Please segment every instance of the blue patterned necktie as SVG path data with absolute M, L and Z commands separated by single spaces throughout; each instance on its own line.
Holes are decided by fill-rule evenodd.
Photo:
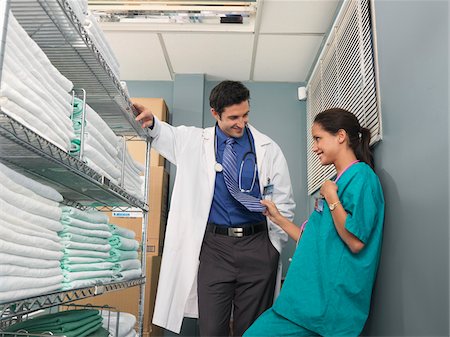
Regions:
M 260 203 L 259 199 L 252 196 L 241 191 L 238 186 L 238 182 L 237 163 L 236 154 L 233 148 L 235 142 L 235 138 L 227 138 L 225 148 L 223 154 L 223 159 L 222 163 L 224 180 L 228 190 L 233 197 L 250 211 L 253 212 L 263 212 L 266 208 Z

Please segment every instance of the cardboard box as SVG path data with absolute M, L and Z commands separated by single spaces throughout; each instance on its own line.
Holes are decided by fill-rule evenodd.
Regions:
M 147 336 L 162 336 L 162 329 L 151 324 L 154 308 L 161 261 L 161 257 L 157 256 L 147 255 L 146 268 L 146 277 L 144 303 L 143 331 L 149 335 Z M 140 286 L 138 286 L 118 291 L 110 292 L 105 294 L 81 300 L 76 302 L 78 304 L 89 304 L 101 306 L 107 304 L 112 307 L 121 312 L 127 312 L 135 315 L 138 321 L 139 309 Z M 136 326 L 136 331 L 138 331 L 139 326 L 137 321 Z
M 156 255 L 160 255 L 162 252 L 164 237 L 168 214 L 168 194 L 169 176 L 164 167 L 150 167 L 149 192 L 149 208 L 147 228 L 147 252 Z M 131 218 L 129 217 L 113 217 L 111 212 L 107 213 L 110 223 L 118 225 L 122 227 L 130 229 L 136 232 L 136 240 L 141 241 L 142 235 L 142 217 Z
M 159 120 L 167 122 L 168 120 L 168 110 L 167 106 L 165 102 L 162 98 L 133 98 L 130 100 L 134 103 L 138 103 L 143 105 L 149 108 L 152 112 Z M 141 144 L 138 142 L 132 141 L 128 142 L 128 148 L 130 152 L 134 159 L 142 163 L 145 163 L 145 159 L 146 147 L 145 141 L 141 140 Z M 152 149 L 150 156 L 150 166 L 164 166 L 165 160 L 156 150 Z

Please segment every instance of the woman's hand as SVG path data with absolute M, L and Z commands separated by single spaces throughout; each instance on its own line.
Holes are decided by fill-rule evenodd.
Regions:
M 272 201 L 268 200 L 261 200 L 260 203 L 266 207 L 266 209 L 263 213 L 263 215 L 267 216 L 273 222 L 277 224 L 281 224 L 280 223 L 284 217 L 282 216 L 276 206 Z
M 334 202 L 339 200 L 337 194 L 338 188 L 335 182 L 334 182 L 330 180 L 326 180 L 322 185 L 320 189 L 320 194 L 326 199 L 328 203 Z

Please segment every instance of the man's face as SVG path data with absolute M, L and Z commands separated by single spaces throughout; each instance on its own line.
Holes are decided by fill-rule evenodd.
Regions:
M 240 103 L 229 106 L 224 109 L 221 116 L 213 109 L 211 109 L 212 115 L 216 120 L 220 129 L 229 137 L 238 138 L 242 137 L 244 133 L 246 124 L 248 123 L 249 105 L 248 99 Z

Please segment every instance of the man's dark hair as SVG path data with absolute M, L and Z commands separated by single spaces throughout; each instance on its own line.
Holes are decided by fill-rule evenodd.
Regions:
M 209 101 L 210 99 L 210 107 L 214 109 L 218 113 L 220 118 L 222 113 L 226 107 L 231 106 L 235 104 L 239 104 L 250 99 L 250 94 L 248 89 L 240 82 L 236 81 L 231 81 L 227 80 L 223 81 L 213 88 L 210 94 Z

